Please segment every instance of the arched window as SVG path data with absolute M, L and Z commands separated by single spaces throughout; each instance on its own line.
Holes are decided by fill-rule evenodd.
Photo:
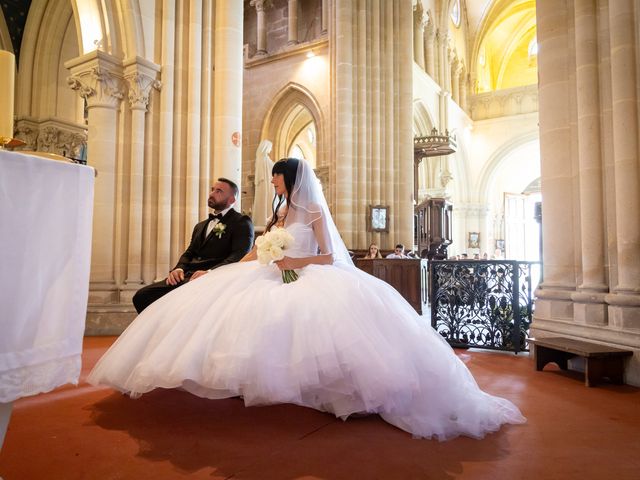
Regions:
M 538 48 L 537 39 L 534 37 L 530 42 L 528 48 L 528 55 L 530 59 L 538 55 Z
M 305 156 L 302 150 L 299 145 L 295 144 L 291 149 L 289 157 L 301 159 L 305 159 L 306 160 Z
M 461 15 L 460 0 L 455 0 L 451 9 L 451 11 L 450 16 L 451 20 L 456 27 L 460 27 Z

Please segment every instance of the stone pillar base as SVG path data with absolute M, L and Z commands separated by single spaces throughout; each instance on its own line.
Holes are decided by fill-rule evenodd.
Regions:
M 573 301 L 574 321 L 577 323 L 587 325 L 607 325 L 608 321 L 608 307 L 605 301 L 605 293 L 597 293 L 577 292 L 570 295 Z
M 132 304 L 127 304 L 123 305 L 106 305 L 102 306 L 94 305 L 90 305 L 88 309 L 85 330 L 85 336 L 99 336 L 120 335 L 133 320 L 137 315 L 136 311 Z

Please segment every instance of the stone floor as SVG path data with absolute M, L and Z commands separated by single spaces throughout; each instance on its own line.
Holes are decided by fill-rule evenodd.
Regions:
M 628 386 L 603 385 L 586 389 L 579 373 L 561 372 L 551 364 L 542 372 L 535 372 L 529 355 L 476 351 L 460 352 L 483 390 L 512 399 L 529 419 L 526 425 L 506 427 L 482 440 L 459 438 L 446 442 L 412 439 L 410 435 L 373 416 L 340 421 L 327 414 L 291 405 L 245 408 L 240 399 L 205 400 L 177 390 L 157 390 L 134 401 L 109 389 L 88 386 L 83 379 L 98 358 L 113 341 L 115 337 L 86 337 L 83 371 L 79 387 L 70 386 L 16 402 L 0 459 L 0 474 L 5 480 L 197 479 L 386 479 L 640 479 L 640 389 Z

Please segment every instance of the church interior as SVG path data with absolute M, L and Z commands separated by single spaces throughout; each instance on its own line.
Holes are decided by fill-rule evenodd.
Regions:
M 0 456 L 0 476 L 6 480 L 25 478 L 292 478 L 482 478 L 511 475 L 521 478 L 636 478 L 640 462 L 640 216 L 640 3 L 636 0 L 3 0 L 0 4 L 0 50 L 14 54 L 16 89 L 3 99 L 3 109 L 13 109 L 8 128 L 0 121 L 0 133 L 22 141 L 14 150 L 85 164 L 95 169 L 90 270 L 80 385 L 16 401 Z M 260 168 L 286 157 L 303 158 L 313 166 L 342 239 L 349 250 L 361 256 L 373 242 L 388 253 L 400 242 L 425 263 L 465 256 L 528 263 L 535 270 L 527 338 L 562 337 L 627 351 L 621 385 L 584 386 L 580 361 L 573 373 L 554 367 L 535 372 L 533 354 L 457 349 L 482 387 L 518 403 L 529 423 L 509 427 L 480 441 L 462 438 L 443 443 L 417 440 L 371 417 L 343 422 L 315 411 L 289 405 L 242 409 L 239 399 L 216 401 L 216 408 L 183 392 L 156 392 L 130 403 L 113 391 L 83 383 L 90 367 L 137 315 L 131 299 L 139 288 L 165 278 L 190 240 L 193 226 L 208 215 L 207 200 L 212 183 L 221 176 L 237 182 L 242 194 L 235 208 L 252 218 L 257 233 L 263 231 L 271 211 L 274 190 Z M 158 425 L 171 418 L 166 430 Z

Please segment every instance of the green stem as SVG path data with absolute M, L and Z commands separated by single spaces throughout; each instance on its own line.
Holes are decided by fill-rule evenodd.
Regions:
M 283 270 L 282 273 L 282 278 L 284 283 L 290 283 L 298 279 L 298 277 L 297 273 L 293 270 Z

